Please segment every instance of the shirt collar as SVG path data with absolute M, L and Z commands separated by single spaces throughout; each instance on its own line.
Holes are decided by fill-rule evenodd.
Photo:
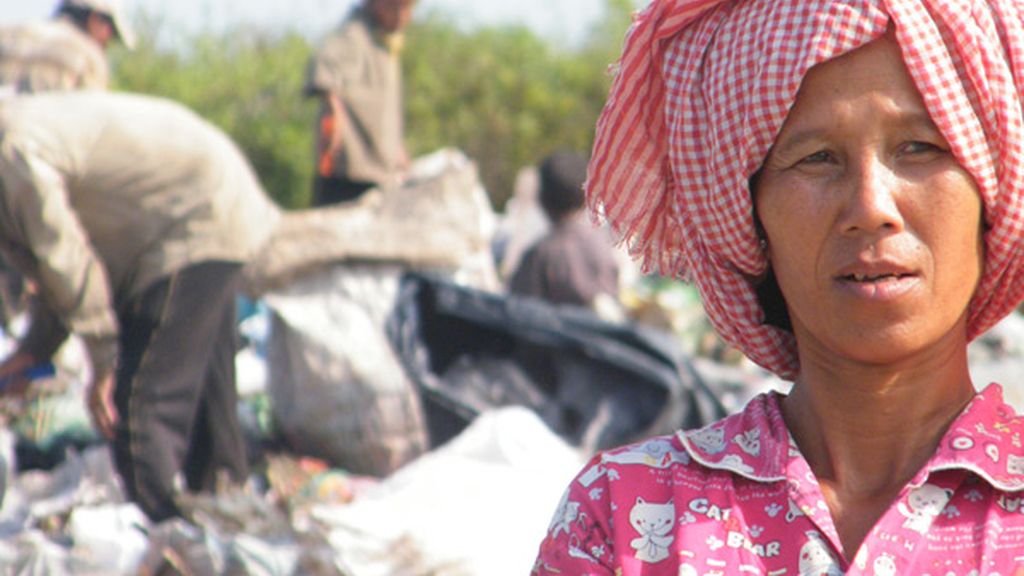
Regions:
M 975 396 L 960 415 L 955 419 L 942 439 L 935 453 L 915 480 L 915 484 L 925 482 L 929 473 L 944 470 L 960 469 L 973 472 L 999 490 L 1009 492 L 1024 491 L 1024 437 L 1024 419 L 1003 401 L 1003 388 L 997 384 L 991 384 Z
M 692 459 L 708 468 L 728 471 L 756 481 L 769 482 L 785 480 L 784 467 L 789 458 L 790 436 L 783 420 L 779 404 L 780 395 L 774 391 L 752 398 L 742 411 L 701 429 L 677 433 L 680 440 Z
M 1001 491 L 1011 492 L 1024 490 L 1024 419 L 1003 401 L 1002 387 L 993 383 L 976 395 L 954 421 L 940 442 L 936 452 L 913 481 L 913 485 L 923 484 L 932 472 L 957 469 L 973 472 Z M 790 459 L 800 455 L 783 421 L 779 402 L 782 396 L 775 391 L 752 398 L 742 411 L 701 429 L 677 433 L 690 457 L 707 468 L 728 471 L 755 481 L 774 482 L 786 479 L 786 467 Z

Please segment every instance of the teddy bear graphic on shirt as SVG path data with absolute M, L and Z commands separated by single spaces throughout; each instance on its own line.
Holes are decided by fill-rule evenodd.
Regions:
M 907 495 L 906 502 L 899 502 L 897 506 L 898 511 L 906 518 L 902 527 L 924 534 L 927 532 L 936 516 L 940 514 L 952 496 L 954 491 L 926 483 L 920 487 L 911 490 Z
M 636 558 L 644 562 L 657 563 L 669 557 L 669 547 L 675 538 L 671 533 L 675 523 L 675 507 L 672 499 L 665 503 L 649 503 L 638 497 L 629 515 L 630 523 L 640 536 L 631 540 L 631 547 L 636 550 Z

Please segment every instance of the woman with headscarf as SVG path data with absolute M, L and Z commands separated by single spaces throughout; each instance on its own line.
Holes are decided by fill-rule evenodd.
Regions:
M 1024 5 L 1015 0 L 656 0 L 638 16 L 629 32 L 617 76 L 598 126 L 587 186 L 589 204 L 650 269 L 692 280 L 699 288 L 709 317 L 722 337 L 761 365 L 794 383 L 791 393 L 759 395 L 739 413 L 706 427 L 598 454 L 571 483 L 541 546 L 534 574 L 1024 574 L 1024 422 L 1003 401 L 999 384 L 976 391 L 967 367 L 967 343 L 1016 308 L 1024 295 L 1024 149 Z

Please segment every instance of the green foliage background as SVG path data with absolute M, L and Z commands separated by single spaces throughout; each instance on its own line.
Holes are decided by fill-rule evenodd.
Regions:
M 404 54 L 406 145 L 414 156 L 447 146 L 459 148 L 479 164 L 481 176 L 496 208 L 501 208 L 509 196 L 518 170 L 560 147 L 587 152 L 592 144 L 594 125 L 608 91 L 607 67 L 617 57 L 633 6 L 632 0 L 605 0 L 604 17 L 578 46 L 567 46 L 540 37 L 522 26 L 460 29 L 443 13 L 420 13 L 409 32 Z M 294 209 L 309 205 L 313 164 L 313 125 L 317 103 L 300 95 L 307 61 L 317 46 L 296 32 L 279 33 L 241 28 L 219 34 L 203 33 L 187 39 L 186 48 L 162 48 L 160 21 L 148 20 L 140 23 L 140 43 L 133 52 L 119 51 L 113 55 L 114 89 L 161 95 L 186 104 L 230 134 L 248 155 L 268 192 L 283 206 Z

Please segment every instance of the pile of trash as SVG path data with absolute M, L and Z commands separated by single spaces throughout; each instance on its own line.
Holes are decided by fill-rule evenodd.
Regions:
M 583 463 L 581 454 L 557 438 L 531 410 L 510 406 L 482 416 L 454 440 L 383 479 L 355 477 L 317 461 L 279 455 L 272 457 L 263 476 L 268 486 L 221 491 L 217 495 L 182 497 L 183 517 L 152 526 L 134 504 L 125 503 L 105 447 L 93 446 L 80 453 L 71 449 L 59 467 L 49 471 L 33 470 L 11 475 L 0 514 L 0 566 L 10 575 L 222 574 L 265 575 L 527 574 L 541 536 L 564 487 Z M 480 526 L 494 518 L 502 518 L 501 539 Z

